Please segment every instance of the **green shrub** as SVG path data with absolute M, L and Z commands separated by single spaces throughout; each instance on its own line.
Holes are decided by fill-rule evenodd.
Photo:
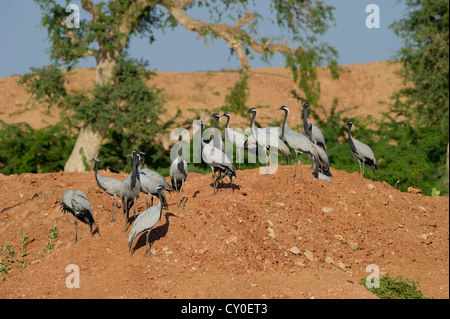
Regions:
M 62 170 L 69 156 L 75 142 L 73 137 L 62 122 L 52 126 L 48 126 L 41 129 L 33 129 L 28 123 L 7 124 L 0 120 L 0 173 L 7 175 L 12 174 L 19 174 L 27 172 L 34 173 L 44 173 Z
M 422 292 L 418 290 L 419 282 L 409 279 L 405 279 L 401 276 L 399 276 L 392 278 L 386 275 L 380 278 L 380 283 L 379 288 L 368 288 L 366 285 L 366 278 L 362 278 L 359 283 L 375 294 L 382 299 L 431 299 L 424 296 Z

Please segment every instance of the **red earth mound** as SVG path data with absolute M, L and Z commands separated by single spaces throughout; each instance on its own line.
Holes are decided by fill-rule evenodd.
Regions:
M 293 166 L 279 166 L 275 174 L 261 175 L 258 169 L 239 171 L 231 189 L 228 183 L 222 184 L 216 195 L 212 195 L 211 176 L 191 173 L 185 185 L 186 209 L 176 207 L 176 194 L 168 194 L 169 209 L 163 211 L 161 220 L 150 234 L 152 256 L 144 258 L 145 234 L 140 235 L 134 244 L 132 256 L 128 250 L 128 232 L 124 232 L 124 219 L 120 205 L 117 222 L 111 223 L 111 198 L 96 186 L 94 172 L 73 173 L 29 174 L 0 176 L 0 246 L 11 242 L 18 257 L 21 243 L 20 230 L 29 236 L 31 242 L 27 247 L 30 262 L 25 269 L 14 268 L 0 284 L 0 298 L 277 298 L 377 298 L 358 282 L 368 276 L 366 266 L 376 264 L 382 275 L 401 276 L 420 281 L 420 290 L 428 297 L 449 298 L 449 197 L 425 197 L 419 194 L 402 193 L 386 183 L 365 180 L 361 187 L 359 174 L 334 170 L 334 183 L 312 179 L 310 167 L 303 166 L 303 177 L 293 177 Z M 80 189 L 89 197 L 100 232 L 91 237 L 88 225 L 78 223 L 78 244 L 72 245 L 74 234 L 73 217 L 58 210 L 62 194 L 69 189 Z M 46 256 L 34 259 L 47 243 L 45 238 L 55 222 L 60 232 L 55 248 Z M 80 288 L 67 288 L 66 281 L 72 273 L 65 271 L 69 265 L 78 265 Z M 142 193 L 137 203 L 137 214 L 146 208 Z M 122 178 L 127 176 L 100 170 L 101 175 Z

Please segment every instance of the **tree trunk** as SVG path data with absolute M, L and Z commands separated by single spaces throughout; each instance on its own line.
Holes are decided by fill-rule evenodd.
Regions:
M 104 134 L 94 131 L 88 126 L 81 129 L 78 137 L 74 147 L 69 158 L 64 167 L 64 171 L 77 171 L 81 172 L 86 170 L 86 166 L 85 166 L 92 157 L 97 157 L 103 140 Z
M 98 157 L 99 152 L 106 130 L 102 131 L 94 131 L 89 124 L 87 126 L 81 129 L 74 147 L 69 158 L 64 167 L 64 171 L 68 172 L 75 171 L 85 171 L 86 167 L 85 163 L 93 157 Z M 113 70 L 116 64 L 115 58 L 109 57 L 98 60 L 96 71 L 96 77 L 95 81 L 96 85 L 102 85 L 106 83 L 111 79 Z M 88 165 L 92 170 L 93 163 L 88 163 Z

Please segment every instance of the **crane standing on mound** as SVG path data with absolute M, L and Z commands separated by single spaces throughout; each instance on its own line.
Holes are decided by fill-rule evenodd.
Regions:
M 79 190 L 68 190 L 63 194 L 62 199 L 61 206 L 61 210 L 64 214 L 69 211 L 74 217 L 75 229 L 75 239 L 73 244 L 76 244 L 78 242 L 77 237 L 77 232 L 78 220 L 89 225 L 92 236 L 93 234 L 92 225 L 96 223 L 93 215 L 91 206 L 89 200 L 83 192 Z M 97 230 L 98 232 L 98 225 Z
M 364 166 L 366 162 L 373 171 L 378 169 L 376 159 L 372 150 L 370 147 L 356 139 L 352 138 L 351 133 L 351 129 L 353 124 L 351 120 L 348 120 L 343 124 L 348 125 L 348 137 L 351 151 L 354 157 L 358 160 L 360 167 L 361 179 L 361 185 L 363 184 L 364 172 Z M 361 166 L 362 162 L 362 168 Z
M 111 196 L 112 202 L 112 217 L 111 222 L 114 222 L 117 217 L 117 212 L 118 202 L 116 196 L 120 196 L 120 190 L 122 182 L 121 180 L 114 178 L 101 176 L 98 172 L 98 169 L 100 161 L 99 157 L 94 157 L 89 161 L 95 163 L 95 175 L 96 181 L 98 186 Z
M 132 157 L 132 171 L 122 183 L 121 186 L 121 196 L 124 214 L 126 215 L 125 226 L 125 232 L 128 228 L 129 220 L 129 212 L 133 205 L 135 210 L 135 201 L 139 198 L 140 188 L 140 179 L 138 167 L 138 164 L 141 158 L 141 155 L 145 154 L 137 149 L 134 149 L 131 154 L 127 155 Z
M 128 241 L 129 251 L 131 251 L 132 244 L 135 238 L 142 232 L 147 231 L 146 238 L 146 245 L 147 249 L 144 255 L 145 257 L 149 252 L 151 256 L 151 253 L 149 239 L 150 232 L 160 219 L 162 210 L 162 195 L 165 187 L 159 186 L 157 189 L 159 200 L 158 204 L 147 209 L 139 215 L 136 219 L 130 232 Z
M 179 145 L 180 147 L 178 151 L 178 156 L 172 163 L 170 167 L 170 177 L 172 185 L 172 189 L 177 193 L 177 207 L 178 209 L 184 198 L 183 191 L 183 186 L 188 174 L 188 167 L 186 162 L 183 157 L 182 148 L 182 135 L 179 135 Z M 180 202 L 179 197 L 180 189 L 182 197 Z

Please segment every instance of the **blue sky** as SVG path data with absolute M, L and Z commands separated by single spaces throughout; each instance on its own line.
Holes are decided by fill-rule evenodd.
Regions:
M 335 47 L 339 53 L 339 64 L 343 65 L 387 60 L 392 58 L 401 45 L 401 40 L 395 36 L 389 26 L 393 21 L 402 17 L 405 5 L 393 0 L 325 0 L 326 3 L 335 7 L 334 15 L 337 25 L 331 28 L 322 39 Z M 211 43 L 196 39 L 197 34 L 178 27 L 173 31 L 167 30 L 164 35 L 156 32 L 156 41 L 150 45 L 147 39 L 136 37 L 131 40 L 129 53 L 136 58 L 144 58 L 150 62 L 149 68 L 160 71 L 176 71 L 180 72 L 231 69 L 241 67 L 236 57 L 229 57 L 229 50 L 223 40 L 217 40 Z M 50 45 L 47 39 L 47 31 L 39 26 L 41 15 L 39 7 L 33 0 L 17 0 L 13 1 L 1 0 L 0 5 L 0 39 L 1 43 L 0 58 L 0 77 L 3 77 L 30 72 L 30 67 L 41 67 L 50 63 L 46 50 Z M 366 7 L 370 4 L 375 4 L 379 7 L 380 19 L 380 28 L 366 28 L 366 17 L 371 14 L 366 12 Z M 282 66 L 282 60 L 279 56 L 275 56 L 268 65 L 264 63 L 258 58 L 250 61 L 250 67 Z M 95 67 L 95 61 L 92 57 L 81 61 L 78 67 Z M 265 29 L 279 34 L 271 25 L 267 25 Z M 195 17 L 201 18 L 203 14 L 200 10 Z M 257 0 L 258 5 L 268 0 Z M 80 5 L 79 0 L 75 0 L 71 2 Z M 82 10 L 81 17 L 86 14 Z M 295 47 L 296 43 L 289 43 Z

